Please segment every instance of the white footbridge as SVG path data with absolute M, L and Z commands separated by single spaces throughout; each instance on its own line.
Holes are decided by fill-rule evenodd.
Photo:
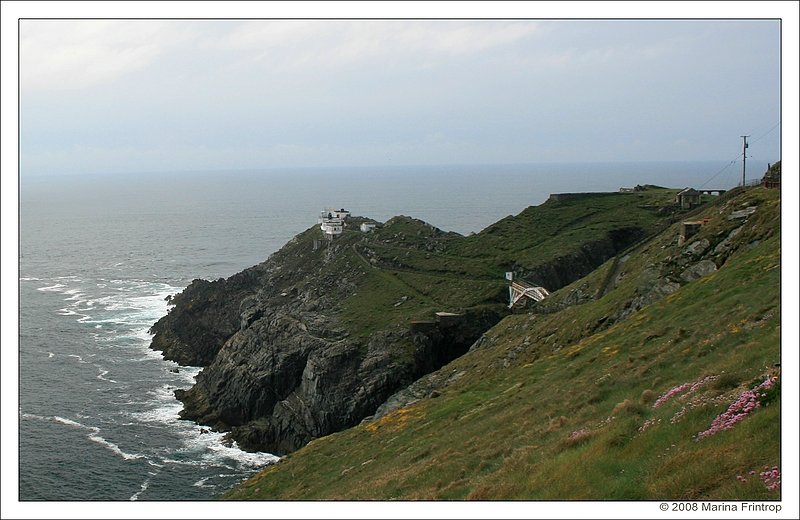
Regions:
M 520 307 L 524 306 L 529 298 L 537 302 L 541 301 L 551 294 L 544 287 L 536 286 L 522 280 L 514 280 L 512 272 L 506 272 L 506 278 L 509 282 L 509 308 Z

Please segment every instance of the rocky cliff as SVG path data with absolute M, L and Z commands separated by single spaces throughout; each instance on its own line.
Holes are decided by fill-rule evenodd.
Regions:
M 184 405 L 181 416 L 226 432 L 243 448 L 281 454 L 296 450 L 314 438 L 353 426 L 374 413 L 392 395 L 468 351 L 471 345 L 508 313 L 503 272 L 509 269 L 535 276 L 552 291 L 579 278 L 634 242 L 659 222 L 653 218 L 652 200 L 624 199 L 641 203 L 619 219 L 620 205 L 604 193 L 602 205 L 574 219 L 575 206 L 544 208 L 552 213 L 561 213 L 570 224 L 532 229 L 520 225 L 520 218 L 535 218 L 536 207 L 498 227 L 512 248 L 499 254 L 487 243 L 498 238 L 498 233 L 466 237 L 441 231 L 423 222 L 406 217 L 395 217 L 368 234 L 358 231 L 359 218 L 350 218 L 344 233 L 329 243 L 316 225 L 302 233 L 264 262 L 226 279 L 211 281 L 196 280 L 172 299 L 173 309 L 152 327 L 152 348 L 182 364 L 205 366 L 192 388 L 175 392 Z M 560 248 L 545 247 L 539 255 L 523 242 L 539 232 L 539 243 L 559 241 Z M 440 310 L 447 312 L 447 320 L 433 319 Z M 662 192 L 655 198 L 668 205 L 669 197 Z M 592 205 L 592 197 L 579 203 L 581 208 Z M 425 326 L 411 327 L 412 320 Z

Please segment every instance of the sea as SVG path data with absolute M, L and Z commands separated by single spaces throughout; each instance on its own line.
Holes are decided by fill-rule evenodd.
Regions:
M 741 172 L 724 161 L 703 162 L 550 164 L 279 169 L 236 171 L 80 175 L 69 173 L 19 178 L 18 353 L 18 480 L 20 501 L 201 501 L 213 499 L 279 458 L 271 454 L 246 452 L 224 442 L 223 435 L 179 418 L 180 407 L 173 390 L 190 387 L 201 368 L 179 366 L 150 349 L 149 327 L 169 310 L 166 298 L 183 290 L 194 278 L 215 279 L 228 276 L 266 259 L 296 234 L 312 226 L 322 208 L 344 208 L 357 215 L 384 221 L 398 214 L 416 217 L 443 229 L 466 235 L 546 200 L 550 193 L 617 190 L 639 184 L 727 189 L 737 185 Z M 748 160 L 748 169 L 761 175 L 768 165 Z

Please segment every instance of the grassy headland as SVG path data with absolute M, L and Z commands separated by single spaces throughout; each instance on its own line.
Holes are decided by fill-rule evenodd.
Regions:
M 759 473 L 780 464 L 780 191 L 756 188 L 718 199 L 690 216 L 704 222 L 697 234 L 678 245 L 679 221 L 661 210 L 676 191 L 666 190 L 552 201 L 503 220 L 473 236 L 460 238 L 431 231 L 428 235 L 410 218 L 388 222 L 374 235 L 350 246 L 367 275 L 344 303 L 342 318 L 349 330 L 376 327 L 378 319 L 400 318 L 497 302 L 493 294 L 503 291 L 502 272 L 509 269 L 535 274 L 539 265 L 570 254 L 592 239 L 620 228 L 638 228 L 645 239 L 522 313 L 507 316 L 461 356 L 434 373 L 439 382 L 430 395 L 349 429 L 313 441 L 226 494 L 227 499 L 778 499 L 781 491 Z M 754 207 L 755 212 L 741 218 L 741 210 Z

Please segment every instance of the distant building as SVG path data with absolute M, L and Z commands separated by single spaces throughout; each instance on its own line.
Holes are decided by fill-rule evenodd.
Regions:
M 694 207 L 699 205 L 701 200 L 701 193 L 694 189 L 688 187 L 683 190 L 677 194 L 676 203 L 683 209 L 690 209 Z
M 344 209 L 335 209 L 327 208 L 320 212 L 320 215 L 318 221 L 321 224 L 324 220 L 336 218 L 343 220 L 350 216 L 350 212 Z
M 781 163 L 779 160 L 776 164 L 768 165 L 768 168 L 762 179 L 762 185 L 767 188 L 775 188 L 779 189 L 781 182 Z
M 326 209 L 321 212 L 318 221 L 321 229 L 328 239 L 333 239 L 335 236 L 342 235 L 345 223 L 345 220 L 351 213 L 343 208 L 338 210 L 332 209 Z
M 360 231 L 363 232 L 369 232 L 373 230 L 376 226 L 376 224 L 374 223 L 365 223 L 367 222 L 360 224 Z
M 323 221 L 320 225 L 321 230 L 329 237 L 327 238 L 333 238 L 333 236 L 339 235 L 343 233 L 343 227 L 344 225 L 342 220 L 337 218 L 331 218 Z

